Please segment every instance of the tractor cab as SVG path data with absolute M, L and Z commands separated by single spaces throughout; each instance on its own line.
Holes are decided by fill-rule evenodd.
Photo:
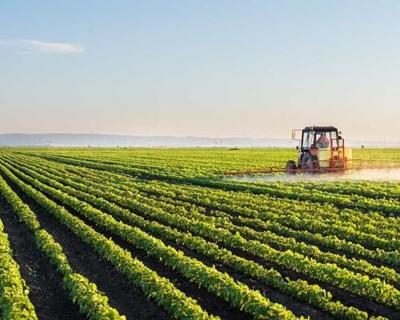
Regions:
M 320 148 L 329 148 L 338 147 L 343 145 L 343 140 L 339 135 L 338 130 L 334 127 L 307 127 L 301 131 L 300 149 L 303 151 L 308 151 L 316 155 L 318 155 L 314 152 Z
M 286 169 L 286 173 L 296 173 L 299 171 L 303 172 L 344 171 L 347 167 L 347 160 L 351 158 L 351 149 L 344 147 L 344 141 L 340 135 L 341 133 L 334 126 L 310 126 L 300 130 L 292 130 L 292 139 L 299 141 L 297 163 L 291 160 L 287 162 Z

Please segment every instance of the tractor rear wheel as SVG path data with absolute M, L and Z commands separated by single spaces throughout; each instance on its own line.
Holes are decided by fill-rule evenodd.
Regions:
M 318 158 L 314 156 L 313 156 L 309 153 L 305 153 L 302 158 L 301 161 L 301 166 L 302 172 L 307 173 L 316 173 L 318 166 L 317 162 Z
M 293 175 L 297 173 L 297 166 L 295 162 L 296 161 L 290 160 L 288 161 L 287 161 L 285 170 L 286 172 L 286 174 Z

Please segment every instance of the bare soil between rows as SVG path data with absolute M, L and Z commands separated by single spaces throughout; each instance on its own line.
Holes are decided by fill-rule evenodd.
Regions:
M 137 249 L 132 245 L 105 230 L 105 229 L 94 225 L 84 217 L 73 209 L 55 200 L 55 202 L 66 207 L 72 213 L 77 216 L 94 229 L 104 235 L 108 238 L 112 238 L 114 242 L 130 252 L 133 256 L 141 261 L 159 275 L 168 279 L 179 289 L 187 295 L 196 299 L 201 306 L 211 314 L 219 316 L 223 319 L 247 320 L 252 319 L 250 315 L 230 306 L 227 302 L 201 288 L 198 288 L 196 284 L 190 282 L 178 273 L 165 266 L 156 259 L 147 256 L 146 252 Z M 43 227 L 49 223 L 47 231 L 51 233 L 60 244 L 64 246 L 65 251 L 68 255 L 68 247 L 71 247 L 73 242 L 81 242 L 76 236 L 54 218 L 50 216 L 40 208 L 17 187 L 11 182 L 6 179 L 17 193 L 36 213 L 40 213 L 38 216 L 39 220 Z M 128 292 L 125 296 L 126 291 L 122 288 L 116 287 L 115 292 L 122 301 L 126 297 L 129 301 L 129 305 L 122 308 L 117 307 L 117 304 L 113 304 L 121 313 L 126 315 L 128 319 L 151 319 L 158 318 L 163 319 L 162 314 L 164 312 L 159 306 L 154 312 L 144 313 L 142 312 L 148 302 L 142 293 L 141 294 L 143 299 L 136 299 L 137 297 L 130 297 Z M 74 258 L 70 258 L 78 255 L 86 258 L 88 256 L 96 256 L 89 247 L 82 242 L 80 249 L 74 251 L 70 251 L 68 256 L 73 267 Z M 104 267 L 101 267 L 101 264 L 98 260 L 93 263 L 93 269 L 105 270 L 101 272 L 100 279 L 111 276 Z M 102 290 L 100 281 L 99 289 L 104 291 L 112 302 L 112 291 L 108 290 Z M 66 234 L 63 241 L 62 237 L 57 236 L 57 231 L 63 229 Z M 89 274 L 81 273 L 91 279 L 96 275 L 96 271 L 92 269 L 92 273 Z M 85 264 L 92 263 L 88 260 Z M 122 310 L 126 311 L 124 314 Z M 77 271 L 83 271 L 78 269 Z
M 63 287 L 63 278 L 51 264 L 47 257 L 36 249 L 33 234 L 23 223 L 19 222 L 4 199 L 0 196 L 0 217 L 5 227 L 5 231 L 8 235 L 14 258 L 20 267 L 20 273 L 30 289 L 29 297 L 35 308 L 36 313 L 39 319 L 82 320 L 87 318 L 80 314 L 78 306 L 74 305 L 68 296 L 67 292 Z
M 319 310 L 308 304 L 300 302 L 289 296 L 268 287 L 263 283 L 238 273 L 232 269 L 221 264 L 215 263 L 204 256 L 186 248 L 178 245 L 173 242 L 162 239 L 164 243 L 184 252 L 188 256 L 196 259 L 211 267 L 215 264 L 218 270 L 228 273 L 236 280 L 246 284 L 252 289 L 261 291 L 264 295 L 273 301 L 284 305 L 298 316 L 309 316 L 314 319 L 332 319 L 327 314 Z M 103 229 L 100 230 L 102 234 L 113 236 Z M 84 217 L 80 216 L 86 223 L 91 224 Z M 80 215 L 70 208 L 68 209 L 78 215 Z M 198 298 L 200 302 L 204 301 L 202 297 Z M 219 312 L 212 312 L 210 313 L 221 315 Z M 238 319 L 239 315 L 235 314 L 235 319 Z M 222 304 L 227 304 L 224 300 Z M 155 237 L 159 238 L 156 234 Z M 207 310 L 211 310 L 208 307 Z M 124 241 L 120 239 L 119 241 Z
M 310 279 L 306 279 L 311 283 L 318 283 L 320 286 L 329 290 L 334 294 L 335 298 L 339 298 L 342 302 L 343 301 L 347 304 L 354 306 L 362 310 L 368 311 L 372 315 L 383 315 L 391 319 L 396 319 L 400 318 L 400 312 L 391 309 L 381 305 L 375 303 L 358 296 L 345 292 L 339 289 L 332 286 L 314 281 Z M 251 259 L 263 265 L 267 266 L 271 266 L 275 268 L 279 271 L 285 276 L 290 276 L 291 279 L 306 278 L 298 274 L 290 271 L 285 268 L 272 265 L 261 259 L 249 256 L 245 253 L 234 250 L 232 250 L 233 252 L 249 259 Z M 120 240 L 117 242 L 130 250 L 131 250 L 130 246 Z M 205 308 L 210 312 L 219 316 L 218 312 L 213 313 L 211 308 Z M 221 315 L 221 317 L 226 319 L 230 319 L 230 317 L 225 317 Z M 108 233 L 103 230 L 101 232 L 107 235 Z M 231 319 L 240 319 L 239 317 L 235 317 Z M 201 302 L 202 299 L 198 300 Z
M 92 248 L 76 236 L 66 227 L 60 223 L 19 190 L 15 185 L 7 181 L 22 200 L 35 212 L 42 227 L 48 231 L 62 247 L 74 271 L 80 273 L 96 284 L 99 290 L 103 292 L 109 299 L 110 305 L 118 310 L 121 315 L 125 315 L 129 319 L 139 319 L 148 320 L 157 318 L 161 320 L 172 319 L 167 313 L 153 301 L 147 299 L 142 291 L 130 284 L 128 280 L 116 270 L 114 266 L 97 255 Z M 47 299 L 43 300 L 43 295 L 39 294 L 44 291 L 38 285 L 39 291 L 31 290 L 32 302 L 39 300 L 44 312 L 40 315 L 40 319 L 88 319 L 84 316 L 80 315 L 76 317 L 70 315 L 70 309 L 74 310 L 78 308 L 68 298 L 67 291 L 62 288 L 62 281 L 59 287 L 68 302 L 64 302 L 67 306 L 63 308 L 62 301 L 54 299 L 53 295 L 49 289 L 50 294 L 46 295 Z M 25 247 L 29 247 L 34 255 L 41 254 L 33 246 L 35 245 L 25 246 L 17 242 L 16 249 L 20 250 Z M 54 309 L 59 309 L 60 316 L 58 318 L 48 311 L 52 309 L 54 304 Z M 50 270 L 40 267 L 38 271 L 47 274 L 51 274 Z M 24 236 L 21 234 L 16 236 L 18 242 Z M 57 272 L 49 263 L 49 267 L 53 273 Z M 31 231 L 27 230 L 26 235 Z

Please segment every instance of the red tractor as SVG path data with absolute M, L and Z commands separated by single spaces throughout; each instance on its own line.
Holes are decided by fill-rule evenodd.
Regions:
M 281 165 L 264 168 L 248 170 L 230 170 L 223 173 L 228 176 L 237 175 L 270 174 L 277 173 L 295 174 L 300 173 L 326 173 L 330 172 L 335 173 L 344 173 L 349 170 L 382 169 L 396 169 L 400 168 L 400 161 L 396 160 L 372 159 L 352 159 L 352 149 L 345 146 L 345 142 L 337 128 L 330 126 L 310 126 L 300 130 L 292 130 L 292 140 L 299 140 L 297 161 L 290 160 L 286 162 L 286 166 Z
M 292 130 L 292 140 L 299 140 L 297 163 L 292 160 L 287 161 L 285 171 L 289 174 L 295 174 L 301 172 L 311 173 L 324 172 L 344 172 L 347 170 L 352 158 L 352 152 L 350 148 L 345 148 L 344 143 L 344 139 L 339 135 L 342 133 L 332 126 L 310 126 L 300 130 Z

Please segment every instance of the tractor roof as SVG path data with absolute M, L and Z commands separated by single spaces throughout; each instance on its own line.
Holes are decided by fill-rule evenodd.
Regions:
M 326 132 L 337 131 L 337 128 L 332 126 L 309 126 L 304 128 L 303 131 L 307 132 L 311 131 L 322 132 Z

